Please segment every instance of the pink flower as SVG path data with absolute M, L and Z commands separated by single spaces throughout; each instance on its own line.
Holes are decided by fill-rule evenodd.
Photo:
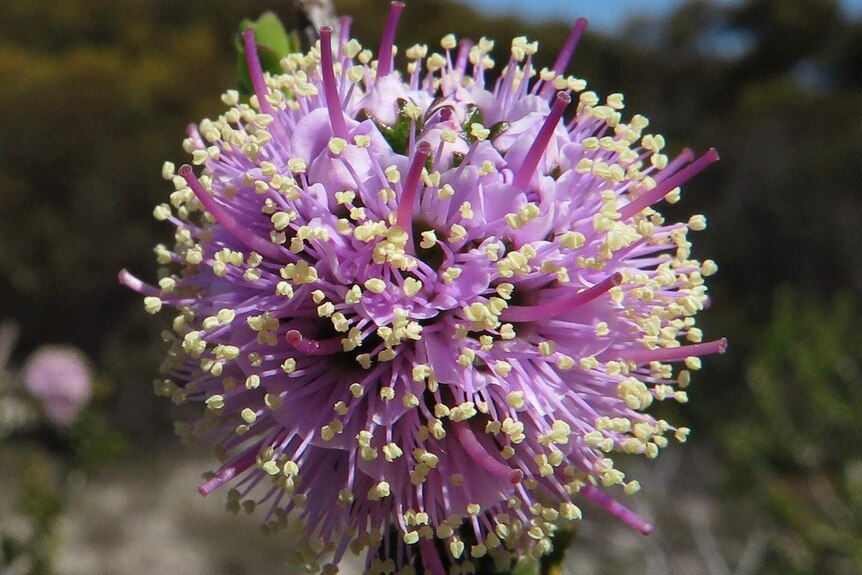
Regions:
M 30 356 L 25 365 L 23 374 L 26 388 L 31 394 L 40 400 L 44 411 L 49 420 L 58 425 L 68 425 L 75 419 L 81 409 L 91 397 L 92 387 L 92 374 L 85 358 L 81 352 L 74 347 L 47 345 L 40 348 Z
M 306 533 L 300 559 L 312 571 L 331 552 L 330 573 L 348 548 L 367 551 L 368 572 L 409 571 L 418 560 L 431 575 L 489 554 L 502 563 L 546 552 L 557 523 L 581 517 L 577 502 L 590 499 L 644 534 L 652 527 L 605 492 L 635 493 L 639 486 L 613 467 L 612 451 L 656 456 L 671 435 L 683 442 L 687 433 L 645 412 L 655 400 L 685 401 L 690 371 L 700 367 L 700 356 L 724 351 L 725 341 L 704 342 L 693 317 L 708 302 L 703 278 L 716 271 L 715 263 L 692 260 L 687 233 L 705 227 L 702 215 L 683 223 L 666 222 L 655 208 L 665 198 L 676 201 L 679 186 L 719 158 L 713 149 L 696 159 L 688 149 L 671 161 L 662 152 L 664 138 L 643 132 L 649 123 L 641 115 L 624 122 L 621 94 L 602 101 L 579 80 L 563 74 L 586 22 L 577 22 L 553 68 L 536 72 L 531 61 L 537 46 L 516 37 L 502 77 L 492 86 L 485 79 L 492 42 L 484 38 L 476 44 L 445 37 L 437 54 L 420 45 L 409 49 L 406 76 L 392 69 L 395 31 L 402 4 L 394 2 L 376 60 L 343 30 L 338 43 L 324 27 L 319 47 L 284 59 L 282 76 L 263 75 L 250 31 L 244 37 L 255 94 L 247 105 L 231 90 L 223 98 L 229 110 L 191 130 L 185 146 L 202 170 L 165 168 L 177 191 L 154 214 L 176 226 L 176 246 L 155 250 L 164 270 L 157 288 L 122 271 L 121 282 L 145 295 L 145 309 L 177 308 L 166 379 L 155 386 L 162 395 L 204 403 L 206 416 L 183 431 L 190 439 L 218 438 L 224 462 L 199 489 L 205 495 L 228 483 L 231 508 L 263 506 L 271 529 L 298 522 Z

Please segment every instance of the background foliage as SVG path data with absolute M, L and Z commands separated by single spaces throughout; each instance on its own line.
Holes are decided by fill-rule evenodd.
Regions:
M 857 573 L 862 571 L 862 382 L 859 292 L 862 287 L 862 161 L 862 23 L 845 18 L 834 0 L 747 0 L 737 7 L 692 0 L 665 20 L 630 22 L 617 37 L 588 32 L 570 69 L 601 93 L 624 91 L 629 111 L 645 113 L 668 140 L 672 149 L 717 147 L 723 162 L 689 184 L 673 216 L 707 213 L 711 226 L 697 238 L 695 256 L 715 258 L 723 269 L 710 283 L 715 303 L 703 320 L 707 334 L 729 337 L 732 350 L 721 359 L 708 359 L 691 392 L 691 403 L 672 416 L 697 430 L 688 448 L 707 452 L 714 464 L 706 498 L 750 509 L 768 531 L 757 573 Z M 235 84 L 233 37 L 238 21 L 270 9 L 282 14 L 290 28 L 291 4 L 285 0 L 39 0 L 0 0 L 0 215 L 0 316 L 21 326 L 18 362 L 40 343 L 70 342 L 85 350 L 113 391 L 99 407 L 112 430 L 123 435 L 139 459 L 169 443 L 170 422 L 181 415 L 153 395 L 151 384 L 164 349 L 157 338 L 165 318 L 144 315 L 139 298 L 117 286 L 116 273 L 123 266 L 151 280 L 155 272 L 152 247 L 171 233 L 148 216 L 169 191 L 159 174 L 163 160 L 185 161 L 180 146 L 185 123 L 218 113 L 220 91 Z M 550 64 L 565 36 L 569 23 L 529 24 L 475 12 L 450 0 L 409 0 L 398 38 L 433 44 L 448 31 L 475 38 L 484 34 L 497 38 L 498 61 L 504 59 L 510 37 L 522 34 L 540 41 L 539 66 Z M 383 0 L 341 0 L 337 10 L 354 16 L 354 34 L 374 47 L 383 26 Z M 19 474 L 42 477 L 37 462 L 20 461 Z M 742 552 L 728 546 L 731 566 L 741 564 Z

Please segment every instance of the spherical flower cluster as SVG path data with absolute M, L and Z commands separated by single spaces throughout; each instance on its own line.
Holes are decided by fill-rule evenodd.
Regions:
M 228 507 L 263 510 L 268 528 L 295 526 L 303 533 L 298 557 L 309 571 L 333 572 L 346 551 L 366 552 L 368 573 L 461 573 L 485 555 L 502 565 L 546 552 L 558 523 L 580 518 L 579 502 L 590 499 L 645 534 L 652 527 L 608 494 L 637 491 L 608 455 L 614 451 L 655 457 L 671 435 L 682 441 L 688 433 L 644 412 L 656 400 L 685 401 L 690 371 L 700 368 L 700 356 L 724 350 L 724 341 L 704 342 L 693 317 L 707 302 L 704 278 L 716 270 L 714 262 L 692 260 L 687 233 L 705 227 L 703 216 L 668 224 L 652 206 L 679 198 L 679 186 L 718 158 L 712 150 L 696 160 L 689 150 L 669 161 L 662 136 L 644 133 L 648 121 L 637 115 L 624 122 L 620 93 L 601 101 L 581 80 L 563 74 L 586 23 L 576 23 L 552 69 L 535 70 L 532 61 L 538 45 L 520 37 L 512 41 L 510 59 L 495 82 L 487 80 L 493 42 L 443 38 L 438 53 L 421 44 L 408 49 L 406 75 L 393 69 L 395 27 L 403 5 L 395 2 L 388 18 L 377 58 L 351 38 L 347 18 L 337 39 L 324 27 L 317 47 L 282 59 L 283 74 L 262 73 L 250 31 L 244 37 L 254 94 L 245 102 L 232 90 L 222 96 L 228 111 L 191 129 L 185 145 L 199 171 L 166 163 L 164 175 L 177 188 L 154 216 L 176 225 L 176 246 L 155 248 L 163 269 L 156 288 L 123 271 L 120 281 L 143 294 L 150 313 L 171 305 L 179 311 L 165 339 L 174 342 L 156 391 L 175 400 L 203 402 L 205 417 L 180 429 L 189 439 L 218 438 L 222 464 L 199 488 L 205 495 L 229 483 Z

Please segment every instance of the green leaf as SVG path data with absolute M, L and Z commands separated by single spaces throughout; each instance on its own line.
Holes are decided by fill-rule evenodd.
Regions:
M 406 114 L 405 109 L 409 101 L 402 99 L 398 99 L 399 118 L 396 124 L 391 126 L 386 125 L 374 118 L 372 120 L 391 147 L 397 153 L 402 154 L 406 153 L 413 125 L 413 120 Z M 364 110 L 359 117 L 370 117 Z M 420 124 L 417 128 L 417 132 L 421 132 L 422 127 Z
M 244 45 L 242 39 L 242 33 L 250 28 L 254 31 L 258 54 L 263 71 L 272 74 L 282 74 L 280 60 L 289 54 L 301 51 L 299 36 L 296 32 L 288 33 L 278 16 L 272 12 L 265 12 L 257 20 L 245 19 L 240 23 L 238 34 L 235 41 L 235 45 L 237 52 L 238 85 L 241 93 L 247 97 L 254 93 L 249 73 Z
M 267 11 L 256 21 L 245 19 L 241 22 L 240 29 L 240 33 L 251 27 L 254 31 L 258 46 L 267 48 L 277 54 L 284 56 L 291 52 L 299 50 L 298 44 L 294 45 L 282 23 L 275 13 Z

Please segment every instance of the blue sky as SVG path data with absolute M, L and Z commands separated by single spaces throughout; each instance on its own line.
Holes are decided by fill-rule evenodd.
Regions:
M 590 19 L 591 27 L 605 31 L 614 31 L 628 16 L 645 13 L 659 15 L 667 12 L 681 4 L 684 0 L 460 0 L 478 8 L 485 12 L 505 12 L 514 13 L 531 20 L 554 19 L 573 21 L 580 16 Z M 845 10 L 856 17 L 862 16 L 862 0 L 842 0 Z M 738 0 L 722 0 L 731 4 L 740 2 Z

